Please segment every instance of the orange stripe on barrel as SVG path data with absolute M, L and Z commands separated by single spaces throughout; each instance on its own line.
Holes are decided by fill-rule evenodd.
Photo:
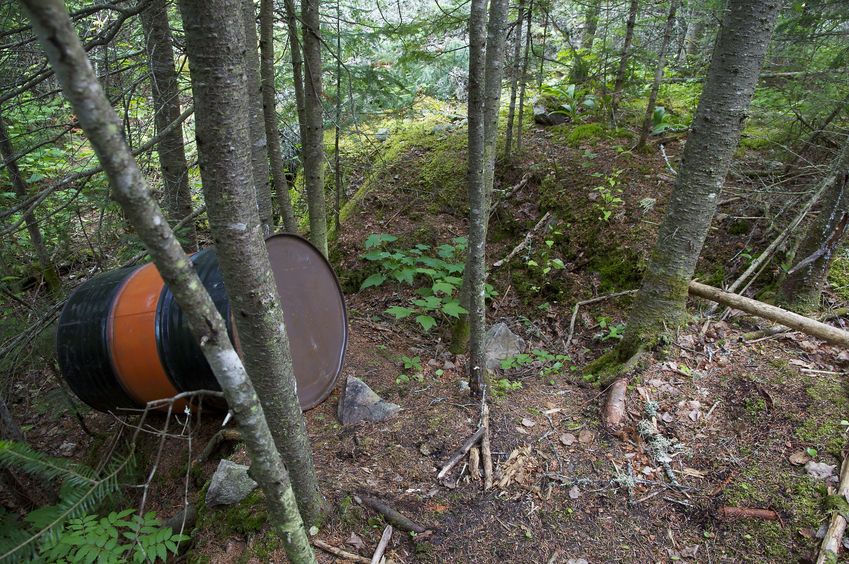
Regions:
M 156 312 L 159 299 L 164 283 L 155 265 L 151 263 L 138 269 L 130 275 L 116 297 L 111 313 L 107 332 L 112 365 L 117 376 L 124 388 L 140 406 L 145 406 L 147 402 L 171 397 L 179 393 L 168 377 L 159 357 L 156 330 Z M 186 403 L 178 402 L 174 404 L 174 411 L 181 412 Z

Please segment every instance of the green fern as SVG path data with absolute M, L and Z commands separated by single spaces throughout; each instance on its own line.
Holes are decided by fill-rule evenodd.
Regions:
M 118 476 L 131 464 L 132 456 L 111 461 L 101 476 L 91 468 L 59 458 L 47 456 L 32 449 L 27 445 L 10 441 L 0 441 L 0 468 L 22 471 L 48 482 L 61 481 L 58 504 L 37 508 L 24 518 L 29 527 L 23 528 L 17 523 L 4 524 L 3 532 L 0 536 L 0 562 L 15 562 L 32 560 L 40 546 L 56 544 L 67 520 L 81 517 L 91 512 L 103 500 L 119 489 Z

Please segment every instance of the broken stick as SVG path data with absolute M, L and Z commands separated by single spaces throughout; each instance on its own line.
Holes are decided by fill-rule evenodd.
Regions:
M 578 302 L 577 302 L 573 308 L 572 316 L 570 321 L 569 332 L 567 339 L 565 343 L 564 349 L 568 349 L 571 343 L 573 337 L 576 320 L 578 313 L 580 307 L 605 300 L 636 293 L 638 290 L 630 290 L 618 292 L 601 296 Z
M 734 507 L 726 506 L 720 508 L 717 512 L 717 518 L 724 520 L 755 519 L 774 521 L 779 520 L 779 514 L 773 510 L 760 508 Z
M 411 520 L 383 502 L 375 498 L 367 496 L 354 496 L 355 501 L 379 513 L 385 518 L 387 522 L 399 529 L 420 534 L 426 532 L 427 528 Z
M 829 527 L 823 540 L 816 564 L 824 564 L 837 561 L 837 556 L 847 524 L 846 517 L 838 510 L 834 510 Z M 838 488 L 836 494 L 849 503 L 849 455 L 843 461 Z
M 371 564 L 371 560 L 353 553 L 343 550 L 317 539 L 313 539 L 312 544 L 316 547 L 328 553 L 343 559 L 364 564 Z
M 525 237 L 507 256 L 500 260 L 493 263 L 492 268 L 498 268 L 511 260 L 518 253 L 529 245 L 535 234 L 548 225 L 554 218 L 551 212 L 546 212 L 534 227 L 534 228 L 525 235 Z
M 627 378 L 619 378 L 610 386 L 608 400 L 605 406 L 603 417 L 606 426 L 612 431 L 616 432 L 621 430 L 626 414 L 626 404 Z
M 831 326 L 781 308 L 697 282 L 691 281 L 688 290 L 691 295 L 714 301 L 738 310 L 778 323 L 833 344 L 849 348 L 849 332 Z
M 481 426 L 467 439 L 459 449 L 454 452 L 436 476 L 439 481 L 444 478 L 453 467 L 457 465 L 457 464 L 481 438 L 486 430 Z
M 393 532 L 393 528 L 391 525 L 387 525 L 383 532 L 382 536 L 369 564 L 379 564 L 391 539 Z
M 481 428 L 485 429 L 481 441 L 480 453 L 482 460 L 484 479 L 484 490 L 488 490 L 492 488 L 493 484 L 493 471 L 489 429 L 489 410 L 485 394 L 482 403 L 482 408 Z

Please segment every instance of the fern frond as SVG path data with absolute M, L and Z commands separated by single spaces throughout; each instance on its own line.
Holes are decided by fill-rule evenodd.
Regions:
M 64 459 L 45 455 L 34 450 L 26 444 L 14 441 L 0 440 L 0 468 L 12 470 L 18 470 L 40 478 L 45 481 L 64 480 L 70 480 L 82 486 L 94 484 L 97 480 L 92 469 L 80 464 L 74 463 Z

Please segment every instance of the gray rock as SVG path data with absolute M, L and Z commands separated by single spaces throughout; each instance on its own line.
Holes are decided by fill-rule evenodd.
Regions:
M 551 126 L 560 125 L 566 123 L 571 120 L 568 116 L 561 113 L 551 113 L 544 105 L 536 104 L 533 108 L 535 123 L 546 126 Z
M 371 422 L 379 422 L 389 419 L 400 411 L 400 406 L 384 400 L 361 380 L 350 375 L 347 380 L 338 404 L 338 418 L 343 425 L 353 425 L 364 421 Z
M 390 133 L 389 129 L 385 128 L 381 128 L 375 132 L 374 136 L 377 141 L 381 142 L 385 142 L 389 137 Z
M 501 322 L 489 328 L 486 334 L 485 339 L 486 369 L 492 370 L 500 367 L 500 362 L 505 359 L 518 355 L 524 351 L 526 344 L 522 338 L 513 333 L 505 323 Z
M 813 461 L 810 461 L 805 464 L 805 469 L 808 474 L 816 479 L 827 479 L 834 475 L 836 467 L 837 466 Z
M 221 460 L 208 488 L 205 501 L 206 505 L 211 507 L 221 505 L 232 505 L 238 503 L 244 499 L 257 487 L 257 483 L 248 476 L 248 467 L 228 460 Z

